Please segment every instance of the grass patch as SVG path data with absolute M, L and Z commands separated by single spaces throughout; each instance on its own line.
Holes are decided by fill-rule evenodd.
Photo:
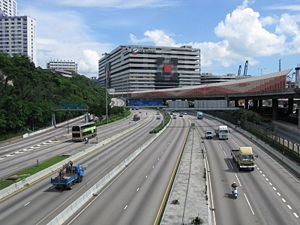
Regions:
M 110 123 L 114 122 L 118 120 L 120 120 L 130 115 L 131 113 L 131 111 L 130 110 L 126 110 L 124 114 L 125 115 L 114 115 L 108 118 L 110 119 L 106 120 L 106 119 L 96 123 L 96 126 L 100 126 Z
M 165 111 L 160 110 L 160 112 L 163 116 L 163 120 L 162 121 L 159 125 L 149 132 L 150 134 L 154 133 L 158 133 L 161 130 L 167 125 L 171 118 L 169 113 Z
M 24 169 L 18 172 L 3 179 L 0 179 L 0 190 L 5 188 L 9 186 L 14 183 L 15 183 L 32 175 L 51 166 L 67 158 L 67 156 L 58 156 L 54 157 L 36 165 Z

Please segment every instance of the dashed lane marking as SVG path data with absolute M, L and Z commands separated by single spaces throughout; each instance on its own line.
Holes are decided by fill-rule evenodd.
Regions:
M 124 210 L 126 210 L 128 206 L 127 204 L 124 208 Z
M 299 218 L 299 217 L 294 211 L 293 215 L 297 218 Z
M 285 204 L 286 202 L 286 201 L 283 197 L 282 200 Z
M 292 210 L 292 207 L 289 205 L 286 206 L 291 210 Z

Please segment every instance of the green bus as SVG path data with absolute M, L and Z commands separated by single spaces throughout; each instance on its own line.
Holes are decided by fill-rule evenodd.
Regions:
M 97 134 L 97 130 L 95 122 L 87 122 L 89 123 L 79 124 L 81 125 L 76 125 L 72 127 L 72 140 L 75 141 L 84 141 L 85 138 L 91 138 L 96 136 Z

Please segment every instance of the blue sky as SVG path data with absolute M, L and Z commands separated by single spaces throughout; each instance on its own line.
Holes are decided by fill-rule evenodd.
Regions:
M 300 65 L 300 0 L 164 0 L 18 0 L 18 14 L 31 16 L 37 20 L 37 31 L 38 65 L 45 68 L 47 61 L 56 59 L 67 60 L 75 60 L 79 65 L 79 72 L 89 77 L 97 75 L 97 62 L 104 52 L 109 52 L 118 46 L 135 44 L 165 46 L 179 46 L 188 44 L 201 49 L 202 67 L 202 72 L 209 72 L 219 75 L 231 73 L 237 73 L 239 65 L 244 66 L 245 60 L 249 60 L 248 74 L 259 75 L 278 71 L 280 58 L 282 70 L 293 68 Z

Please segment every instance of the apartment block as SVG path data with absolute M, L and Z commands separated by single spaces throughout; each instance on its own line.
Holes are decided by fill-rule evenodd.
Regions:
M 17 4 L 16 0 L 0 0 L 0 15 L 2 10 L 2 14 L 6 15 L 7 16 L 17 16 Z
M 47 63 L 47 69 L 49 69 L 54 70 L 52 69 L 58 70 L 69 71 L 77 73 L 78 67 L 76 62 L 72 61 L 57 60 L 55 61 L 51 61 Z
M 4 14 L 0 14 L 0 52 L 5 52 L 10 55 L 21 54 L 27 55 L 36 65 L 36 22 L 34 19 L 27 16 L 5 16 Z

